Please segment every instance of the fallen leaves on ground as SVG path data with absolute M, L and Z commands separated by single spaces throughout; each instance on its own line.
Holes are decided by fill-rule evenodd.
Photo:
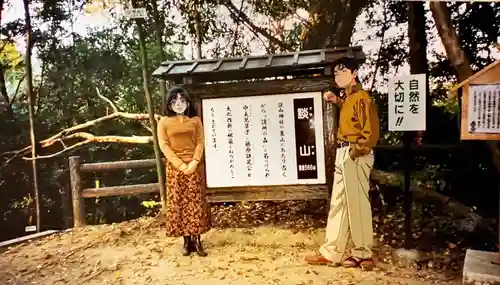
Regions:
M 204 235 L 204 243 L 209 254 L 208 258 L 184 257 L 179 255 L 180 244 L 178 239 L 166 237 L 160 220 L 156 218 L 143 218 L 118 224 L 90 226 L 65 232 L 10 248 L 0 256 L 0 284 L 199 284 L 200 280 L 210 281 L 214 284 L 445 284 L 459 281 L 456 272 L 449 274 L 431 267 L 419 271 L 408 266 L 404 269 L 393 267 L 391 252 L 403 242 L 401 213 L 386 214 L 376 222 L 376 252 L 379 268 L 371 272 L 364 272 L 354 269 L 309 266 L 303 262 L 304 256 L 317 249 L 324 237 L 324 228 L 326 224 L 326 203 L 319 201 L 289 201 L 279 202 L 239 203 L 213 206 L 214 229 Z M 435 249 L 427 254 L 436 253 L 440 249 Z

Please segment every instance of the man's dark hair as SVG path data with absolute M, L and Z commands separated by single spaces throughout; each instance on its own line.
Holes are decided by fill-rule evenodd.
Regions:
M 334 77 L 335 71 L 335 69 L 344 68 L 345 68 L 351 71 L 352 73 L 359 70 L 359 64 L 357 60 L 355 58 L 343 57 L 335 62 L 332 66 L 332 74 Z M 358 76 L 357 75 L 355 79 L 357 83 L 361 83 Z
M 194 108 L 194 103 L 187 91 L 186 89 L 181 86 L 174 86 L 167 92 L 166 99 L 166 100 L 163 111 L 164 115 L 170 117 L 178 115 L 171 109 L 171 105 L 172 101 L 176 98 L 179 93 L 183 97 L 184 97 L 187 103 L 187 107 L 185 111 L 184 110 L 184 115 L 185 115 L 191 118 L 197 116 L 195 106 Z
M 343 57 L 334 63 L 332 67 L 332 73 L 333 73 L 335 69 L 341 68 L 345 68 L 351 71 L 352 72 L 357 71 L 359 70 L 359 66 L 358 62 L 355 58 L 351 58 Z

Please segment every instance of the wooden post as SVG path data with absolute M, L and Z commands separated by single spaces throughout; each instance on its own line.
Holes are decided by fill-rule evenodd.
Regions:
M 80 157 L 76 156 L 69 157 L 69 164 L 71 187 L 72 197 L 73 211 L 73 215 L 74 227 L 77 228 L 85 225 L 84 203 L 83 198 L 81 195 L 82 185 L 81 186 L 80 166 L 81 164 Z
M 333 184 L 333 175 L 335 171 L 336 144 L 336 134 L 338 126 L 338 118 L 339 110 L 337 106 L 332 103 L 328 103 L 324 102 L 323 113 L 324 127 L 325 149 L 325 159 L 326 181 L 328 188 L 328 194 L 330 198 Z
M 429 111 L 431 100 L 428 83 L 428 77 L 429 71 L 427 56 L 427 34 L 420 27 L 425 26 L 426 21 L 424 4 L 415 2 L 407 2 L 408 20 L 409 55 L 410 74 L 426 74 L 426 118 L 429 123 Z M 405 234 L 405 249 L 411 249 L 415 248 L 412 223 L 413 221 L 412 213 L 413 203 L 413 196 L 411 186 L 411 175 L 413 163 L 412 143 L 418 133 L 406 131 L 403 138 L 404 152 L 404 204 L 405 220 L 404 224 Z
M 336 156 L 337 142 L 338 119 L 340 110 L 337 104 L 327 102 L 323 100 L 323 124 L 325 144 L 325 161 L 326 181 L 328 188 L 328 192 L 327 211 L 329 211 L 334 177 Z M 324 75 L 328 77 L 333 77 L 332 66 L 327 66 L 324 70 Z

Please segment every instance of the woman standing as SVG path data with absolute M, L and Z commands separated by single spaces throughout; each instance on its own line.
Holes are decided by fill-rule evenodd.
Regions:
M 201 161 L 204 149 L 204 134 L 201 119 L 196 114 L 193 102 L 184 88 L 176 86 L 168 91 L 165 109 L 165 116 L 158 123 L 158 138 L 160 147 L 167 160 L 166 166 L 167 210 L 166 230 L 169 236 L 178 237 L 182 236 L 184 241 L 182 252 L 183 256 L 188 256 L 194 249 L 200 257 L 207 255 L 202 246 L 200 236 L 211 228 L 211 217 L 210 208 L 205 197 L 205 180 Z

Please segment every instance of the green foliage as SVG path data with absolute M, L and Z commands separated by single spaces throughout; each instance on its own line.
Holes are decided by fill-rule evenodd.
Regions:
M 0 46 L 2 46 L 2 49 L 0 51 L 0 65 L 1 65 L 10 69 L 11 68 L 15 68 L 20 67 L 21 64 L 23 60 L 22 55 L 18 50 L 14 43 L 7 41 L 3 41 L 5 42 L 0 42 Z
M 135 22 L 118 17 L 115 6 L 129 1 L 79 1 L 55 0 L 31 2 L 38 10 L 33 16 L 36 57 L 41 61 L 40 73 L 34 83 L 37 100 L 37 137 L 42 139 L 71 126 L 97 118 L 111 112 L 110 106 L 98 97 L 98 92 L 113 101 L 122 112 L 147 112 L 142 86 L 141 67 Z M 268 39 L 237 15 L 229 13 L 229 17 L 221 18 L 221 11 L 227 14 L 228 1 L 151 1 L 139 0 L 139 6 L 147 8 L 148 16 L 144 23 L 150 72 L 161 63 L 162 52 L 166 60 L 181 59 L 184 46 L 192 39 L 195 32 L 195 12 L 199 12 L 204 48 L 210 47 L 209 56 L 237 56 L 252 53 L 256 44 L 271 52 Z M 461 194 L 472 188 L 489 189 L 497 182 L 491 172 L 489 154 L 481 144 L 468 144 L 462 151 L 453 154 L 443 151 L 430 155 L 415 154 L 415 179 L 430 182 L 440 180 L 450 181 L 442 191 L 451 191 L 457 196 L 478 204 L 487 202 Z M 379 40 L 384 37 L 380 52 L 368 55 L 368 66 L 378 66 L 378 73 L 366 75 L 369 85 L 373 75 L 381 85 L 408 60 L 408 49 L 406 29 L 407 15 L 405 2 L 373 1 L 366 11 L 366 25 L 374 31 L 367 40 Z M 487 49 L 499 33 L 500 3 L 451 3 L 450 7 L 454 23 L 467 55 L 476 70 L 493 60 Z M 430 50 L 430 76 L 432 80 L 432 106 L 429 111 L 428 128 L 424 137 L 424 143 L 441 144 L 459 143 L 458 128 L 458 104 L 446 99 L 447 83 L 454 78 L 454 72 L 446 58 Z M 312 1 L 297 0 L 275 1 L 247 0 L 238 7 L 239 11 L 250 18 L 264 19 L 253 23 L 294 50 L 300 46 L 301 36 L 308 28 L 296 18 L 299 9 L 308 10 Z M 30 163 L 20 160 L 16 160 L 0 172 L 1 214 L 0 227 L 18 226 L 11 236 L 19 235 L 33 213 L 33 206 Z M 46 227 L 57 228 L 61 226 L 62 201 L 68 202 L 69 183 L 67 155 L 40 162 L 43 203 L 42 221 Z M 91 223 L 115 222 L 150 213 L 158 208 L 157 195 L 86 200 L 87 218 Z M 20 149 L 29 144 L 26 96 L 23 87 L 12 104 L 13 116 L 0 112 L 0 153 Z M 9 86 L 16 86 L 24 74 L 23 67 L 24 60 L 13 47 L 14 40 L 24 37 L 24 21 L 16 20 L 0 26 L 0 65 Z M 112 161 L 153 158 L 152 146 L 147 145 L 93 144 L 73 152 L 87 162 Z M 91 187 L 96 178 L 105 186 L 156 182 L 155 170 L 137 171 L 130 171 L 90 174 L 84 178 L 85 187 Z M 90 31 L 86 35 L 72 34 L 70 28 L 72 12 L 81 12 L 85 7 L 90 14 L 105 9 L 113 18 L 108 27 Z M 140 123 L 117 119 L 85 130 L 96 135 L 148 135 L 147 131 Z M 381 153 L 377 154 L 377 168 L 401 171 L 401 154 Z M 372 91 L 379 109 L 383 131 L 387 130 L 387 94 Z M 380 144 L 401 144 L 402 133 L 383 132 Z M 157 84 L 153 80 L 149 83 L 153 91 L 155 110 L 159 112 L 161 100 Z M 274 31 L 268 27 L 295 19 L 290 26 Z M 429 24 L 426 28 L 431 42 L 437 40 L 432 37 L 432 20 L 427 10 Z M 41 154 L 52 153 L 62 148 L 59 144 Z M 386 33 L 389 29 L 402 30 L 391 37 Z M 176 22 L 173 15 L 179 12 L 183 21 Z M 0 166 L 11 156 L 1 155 Z M 156 39 L 160 37 L 164 46 L 160 47 Z M 11 87 L 8 94 L 13 97 Z
M 45 28 L 35 26 L 37 35 L 35 44 L 37 51 L 36 56 L 42 61 L 40 82 L 35 82 L 34 86 L 38 92 L 37 121 L 37 135 L 39 139 L 46 138 L 63 129 L 104 115 L 112 111 L 109 105 L 98 97 L 96 89 L 102 94 L 114 102 L 121 111 L 130 112 L 146 112 L 145 101 L 142 86 L 142 74 L 138 42 L 129 20 L 121 19 L 112 27 L 91 31 L 85 36 L 68 33 L 68 14 L 70 6 L 68 1 L 53 1 L 51 6 L 46 2 L 34 17 L 34 22 L 47 21 Z M 3 238 L 18 236 L 27 224 L 29 216 L 33 214 L 33 203 L 30 177 L 31 169 L 30 164 L 17 159 L 0 173 L 0 191 L 4 203 L 0 203 L 0 210 L 3 214 L 2 221 L 19 225 L 20 227 Z M 42 220 L 45 227 L 59 228 L 62 214 L 61 201 L 61 194 L 67 195 L 69 188 L 69 181 L 66 155 L 53 159 L 40 162 L 42 205 Z M 86 199 L 90 223 L 118 221 L 146 213 L 140 204 L 142 199 L 154 199 L 157 195 L 148 195 L 141 197 L 97 200 Z M 14 119 L 4 120 L 6 114 L 0 113 L 0 153 L 21 148 L 29 144 L 28 132 L 27 107 L 23 102 L 24 90 L 21 88 L 20 100 L 13 102 Z M 83 160 L 91 162 L 153 158 L 152 145 L 138 145 L 94 144 L 70 154 L 81 156 Z M 87 131 L 97 135 L 119 135 L 126 136 L 149 134 L 140 123 L 116 119 L 83 131 Z M 152 169 L 144 172 L 106 173 L 99 175 L 104 185 L 122 185 L 154 182 L 157 176 Z M 155 33 L 148 33 L 147 40 L 148 59 L 152 69 L 160 65 L 160 47 L 156 44 Z M 168 45 L 163 48 L 166 60 L 181 58 L 178 46 Z M 168 43 L 175 29 L 166 22 L 163 26 L 163 40 Z M 150 86 L 155 86 L 153 95 L 157 112 L 161 99 L 157 91 L 156 82 L 151 81 Z M 2 52 L 2 59 L 11 58 L 13 53 L 10 42 Z M 44 152 L 54 152 L 59 150 L 61 146 L 56 146 Z M 164 18 L 168 11 L 160 8 L 159 12 Z M 153 31 L 152 23 L 147 23 L 146 30 Z M 2 165 L 10 156 L 0 156 Z M 90 177 L 84 179 L 85 187 L 92 187 L 87 182 Z M 2 34 L 15 34 L 13 29 L 8 33 L 2 30 Z M 65 37 L 66 41 L 60 41 L 59 37 Z M 15 62 L 16 66 L 20 66 L 23 62 Z

